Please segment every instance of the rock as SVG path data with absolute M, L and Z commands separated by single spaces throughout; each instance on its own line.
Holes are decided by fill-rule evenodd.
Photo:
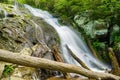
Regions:
M 4 62 L 0 62 L 0 79 L 4 70 L 4 66 L 5 66 Z
M 78 15 L 77 16 L 76 15 L 74 19 L 77 24 L 83 29 L 84 29 L 84 32 L 92 38 L 105 38 L 107 34 L 108 30 L 107 32 L 107 27 L 106 23 L 102 20 L 98 20 L 90 21 L 88 18 L 81 15 L 82 16 Z
M 106 23 L 105 22 L 101 20 L 102 21 L 95 21 L 95 25 L 94 26 L 95 30 L 94 35 L 95 33 L 95 38 L 105 38 L 107 34 L 108 30 L 107 31 Z
M 37 17 L 33 17 L 32 19 L 40 26 L 43 31 L 44 37 L 44 41 L 48 46 L 48 47 L 52 48 L 53 45 L 60 45 L 57 43 L 61 43 L 57 40 L 59 40 L 59 37 L 57 33 L 54 28 L 49 25 L 48 23 L 44 22 L 44 20 Z
M 28 67 L 22 66 L 18 66 L 18 68 L 15 68 L 15 70 L 13 74 L 10 76 L 13 77 L 20 78 L 24 80 L 33 80 L 32 76 L 34 72 L 35 74 L 36 70 L 37 69 Z
M 0 47 L 1 49 L 5 49 L 14 52 L 19 52 L 21 56 L 22 55 L 27 55 L 31 56 L 32 55 L 36 57 L 41 57 L 49 59 L 53 59 L 51 52 L 52 45 L 56 44 L 57 46 L 58 44 L 57 39 L 59 38 L 57 33 L 56 32 L 51 26 L 44 22 L 45 21 L 41 19 L 32 15 L 31 15 L 29 11 L 21 7 L 21 8 L 15 6 L 3 4 L 0 3 L 0 7 L 2 10 L 2 12 L 0 12 L 1 17 L 0 22 Z M 37 78 L 41 77 L 41 74 L 44 74 L 42 75 L 43 77 L 45 76 L 46 78 L 53 75 L 54 72 L 49 70 L 44 70 L 38 69 L 22 66 L 16 65 L 13 73 L 6 77 L 7 78 L 3 77 L 2 76 L 1 80 L 10 80 L 8 79 L 15 80 L 37 80 Z M 4 68 L 5 65 L 9 63 L 4 63 L 0 62 L 0 76 L 2 75 Z M 6 19 L 3 20 L 3 18 L 4 18 Z M 13 65 L 15 64 L 10 64 Z
M 3 74 L 4 68 L 5 70 L 5 65 L 13 65 L 10 63 L 0 61 L 0 80 Z

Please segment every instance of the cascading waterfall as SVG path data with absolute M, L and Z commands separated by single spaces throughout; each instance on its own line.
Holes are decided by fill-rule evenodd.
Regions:
M 96 71 L 101 71 L 107 69 L 109 69 L 109 67 L 98 60 L 94 57 L 93 56 L 90 51 L 84 43 L 81 38 L 83 37 L 77 35 L 74 31 L 67 26 L 63 26 L 58 23 L 58 19 L 53 17 L 53 16 L 46 11 L 40 10 L 41 9 L 32 8 L 31 6 L 27 5 L 24 6 L 33 14 L 33 15 L 44 19 L 44 21 L 51 25 L 58 33 L 61 41 L 61 46 L 63 53 L 62 51 L 65 61 L 66 62 L 70 64 L 74 64 L 79 66 L 79 65 L 69 53 L 68 48 L 67 50 L 66 45 L 71 49 L 73 53 L 83 61 L 91 70 Z

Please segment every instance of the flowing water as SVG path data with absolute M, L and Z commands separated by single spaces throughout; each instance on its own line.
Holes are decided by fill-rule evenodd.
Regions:
M 65 26 L 61 25 L 58 23 L 58 19 L 53 17 L 53 16 L 46 11 L 40 10 L 41 9 L 32 8 L 31 6 L 27 5 L 24 6 L 33 14 L 33 15 L 44 19 L 45 22 L 49 24 L 54 28 L 55 28 L 55 29 L 59 35 L 61 42 L 61 47 L 64 58 L 64 61 L 70 64 L 78 65 L 79 67 L 79 65 L 73 58 L 69 53 L 68 48 L 67 50 L 66 45 L 70 48 L 72 52 L 84 62 L 91 70 L 96 71 L 102 71 L 109 68 L 108 67 L 108 66 L 104 64 L 95 58 L 92 54 L 89 49 L 85 44 L 83 41 L 81 35 L 80 37 L 80 33 L 79 36 L 70 28 L 68 27 L 70 26 Z

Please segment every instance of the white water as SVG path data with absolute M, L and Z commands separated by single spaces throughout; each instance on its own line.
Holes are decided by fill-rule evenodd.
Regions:
M 30 11 L 33 15 L 44 19 L 46 23 L 47 22 L 49 24 L 54 28 L 55 28 L 58 33 L 61 40 L 61 46 L 63 53 L 63 54 L 65 61 L 66 62 L 70 64 L 80 65 L 72 58 L 72 57 L 69 53 L 69 52 L 66 47 L 66 45 L 71 49 L 73 53 L 83 61 L 91 70 L 96 71 L 101 71 L 105 69 L 108 69 L 108 66 L 102 63 L 94 57 L 93 56 L 90 51 L 87 47 L 83 42 L 80 36 L 79 36 L 71 29 L 67 26 L 63 26 L 58 23 L 58 19 L 53 17 L 53 16 L 46 11 L 40 10 L 41 9 L 32 8 L 31 6 L 27 5 L 25 5 L 26 8 L 30 10 Z

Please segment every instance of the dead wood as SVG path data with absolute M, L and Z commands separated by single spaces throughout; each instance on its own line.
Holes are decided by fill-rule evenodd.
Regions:
M 56 60 L 56 61 L 60 62 L 64 62 L 63 61 L 60 55 L 60 51 L 58 50 L 57 46 L 54 45 L 53 47 L 53 51 L 52 52 Z M 63 72 L 63 74 L 66 79 L 70 79 L 70 74 L 69 73 Z
M 84 62 L 77 57 L 67 45 L 66 46 L 70 53 L 73 58 L 83 67 L 89 70 L 90 70 L 85 64 Z
M 31 67 L 46 69 L 56 70 L 58 71 L 70 73 L 75 73 L 91 78 L 99 79 L 97 78 L 103 79 L 107 79 L 112 78 L 110 79 L 120 80 L 120 77 L 118 76 L 113 75 L 108 73 L 103 73 L 91 71 L 86 69 L 82 67 L 73 65 L 60 62 L 58 62 L 46 59 L 34 57 L 29 56 L 25 55 L 21 55 L 17 53 L 15 53 L 8 51 L 0 49 L 0 60 L 3 61 L 17 64 Z

